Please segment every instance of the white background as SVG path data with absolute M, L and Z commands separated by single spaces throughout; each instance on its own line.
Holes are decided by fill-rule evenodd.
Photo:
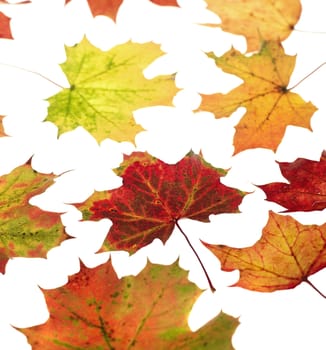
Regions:
M 292 290 L 269 293 L 258 293 L 228 286 L 237 281 L 238 273 L 221 272 L 218 260 L 199 244 L 199 238 L 207 242 L 242 247 L 253 245 L 260 237 L 262 228 L 266 224 L 268 210 L 281 208 L 264 201 L 264 194 L 251 185 L 283 180 L 275 161 L 294 161 L 298 156 L 318 160 L 326 144 L 325 101 L 326 67 L 320 69 L 295 89 L 305 100 L 313 102 L 319 109 L 311 120 L 312 131 L 289 126 L 276 154 L 266 149 L 247 150 L 233 157 L 232 139 L 234 134 L 234 127 L 245 111 L 240 108 L 232 117 L 216 120 L 211 113 L 193 113 L 200 103 L 199 93 L 227 92 L 242 81 L 238 78 L 222 73 L 202 51 L 222 54 L 233 46 L 244 53 L 247 49 L 244 37 L 227 34 L 216 28 L 201 26 L 194 23 L 219 22 L 218 17 L 206 10 L 204 0 L 179 0 L 181 8 L 162 8 L 143 0 L 125 0 L 120 10 L 116 24 L 104 17 L 92 18 L 85 0 L 74 0 L 64 8 L 64 0 L 34 0 L 31 5 L 6 7 L 5 14 L 12 16 L 12 30 L 15 40 L 0 40 L 0 115 L 6 115 L 4 126 L 8 137 L 0 138 L 0 175 L 5 174 L 26 161 L 34 154 L 32 164 L 37 171 L 59 175 L 68 170 L 75 169 L 61 176 L 47 192 L 31 201 L 45 210 L 64 212 L 62 219 L 68 233 L 74 238 L 51 250 L 46 259 L 15 258 L 8 262 L 5 275 L 0 275 L 0 349 L 25 350 L 30 349 L 25 337 L 12 327 L 27 327 L 46 322 L 48 313 L 40 288 L 56 288 L 67 283 L 67 276 L 79 272 L 79 257 L 89 268 L 107 260 L 110 253 L 94 254 L 101 246 L 110 225 L 108 219 L 97 222 L 80 222 L 81 215 L 73 206 L 65 204 L 83 201 L 95 191 L 115 188 L 122 182 L 112 171 L 122 160 L 122 152 L 131 152 L 135 147 L 129 143 L 117 143 L 108 139 L 98 144 L 90 134 L 80 127 L 58 137 L 56 126 L 45 121 L 47 110 L 47 98 L 60 90 L 56 85 L 34 73 L 28 72 L 17 67 L 39 73 L 62 86 L 70 86 L 58 65 L 65 61 L 64 44 L 72 45 L 80 41 L 85 34 L 96 45 L 104 50 L 131 39 L 137 42 L 156 41 L 167 54 L 145 71 L 146 77 L 177 72 L 176 83 L 181 90 L 174 100 L 174 105 L 137 110 L 133 115 L 146 131 L 136 136 L 136 149 L 149 152 L 168 163 L 175 163 L 192 149 L 197 152 L 201 149 L 206 159 L 216 167 L 231 168 L 223 183 L 253 193 L 246 196 L 240 207 L 241 214 L 211 215 L 211 223 L 202 223 L 184 219 L 180 224 L 196 247 L 217 289 L 215 294 L 205 291 L 196 304 L 188 322 L 194 331 L 222 310 L 240 319 L 241 323 L 233 338 L 234 347 L 239 350 L 325 349 L 324 328 L 326 301 L 311 288 L 303 284 Z M 284 43 L 286 52 L 292 55 L 297 54 L 297 64 L 289 86 L 293 85 L 326 60 L 326 27 L 324 17 L 326 6 L 323 0 L 304 0 L 302 16 L 296 30 Z M 164 248 L 158 240 L 130 258 L 127 253 L 112 253 L 111 257 L 119 276 L 138 273 L 145 265 L 147 256 L 152 262 L 171 264 L 180 254 L 180 266 L 191 271 L 188 277 L 204 289 L 208 286 L 199 265 L 180 233 L 175 231 Z M 326 222 L 325 211 L 295 215 L 304 224 Z M 326 272 L 322 271 L 311 277 L 311 281 L 326 294 Z

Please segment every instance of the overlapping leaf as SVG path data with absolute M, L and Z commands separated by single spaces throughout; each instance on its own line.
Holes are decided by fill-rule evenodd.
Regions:
M 30 198 L 45 191 L 53 182 L 53 175 L 46 175 L 35 172 L 28 163 L 13 170 L 10 174 L 0 177 L 0 272 L 3 272 L 6 264 L 9 258 L 18 256 L 27 257 L 44 257 L 49 249 L 59 244 L 62 240 L 66 238 L 59 214 L 46 212 L 28 203 Z
M 84 203 L 80 207 L 86 219 L 94 219 L 109 218 L 113 223 L 107 238 L 107 245 L 109 249 L 125 249 L 132 253 L 150 243 L 157 237 L 164 242 L 169 238 L 178 220 L 182 218 L 188 218 L 208 223 L 210 214 L 227 213 L 237 212 L 244 194 L 221 183 L 219 178 L 225 173 L 205 162 L 201 156 L 190 153 L 175 165 L 168 165 L 146 153 L 136 152 L 125 158 L 124 162 L 117 172 L 123 179 L 123 187 L 105 192 L 97 192 Z
M 316 225 L 302 225 L 290 216 L 283 216 L 270 212 L 269 220 L 263 231 L 262 237 L 254 246 L 246 248 L 234 248 L 226 246 L 215 246 L 205 243 L 206 246 L 217 256 L 221 263 L 221 268 L 225 271 L 232 271 L 238 269 L 240 272 L 240 280 L 233 286 L 237 286 L 252 290 L 266 292 L 285 289 L 294 288 L 302 282 L 307 281 L 309 276 L 326 267 L 326 223 L 320 226 Z
M 290 184 L 282 183 L 272 183 L 260 186 L 259 186 L 266 194 L 267 200 L 275 202 L 287 208 L 287 211 L 305 211 L 322 210 L 326 208 L 326 152 L 324 151 L 321 156 L 321 158 L 318 162 L 301 158 L 291 163 L 279 163 L 281 172 L 285 178 L 289 180 Z
M 300 0 L 235 0 L 205 0 L 208 5 L 208 9 L 214 12 L 220 17 L 222 22 L 220 26 L 225 31 L 245 36 L 247 40 L 247 47 L 248 51 L 254 51 L 259 50 L 262 40 L 282 41 L 289 36 L 300 17 L 301 11 L 301 5 Z
M 234 74 L 244 80 L 244 83 L 225 94 L 204 95 L 200 109 L 213 112 L 216 118 L 228 116 L 241 106 L 245 107 L 247 111 L 236 127 L 236 133 L 234 139 L 235 152 L 237 153 L 246 149 L 260 147 L 276 150 L 284 134 L 286 128 L 289 124 L 306 128 L 310 128 L 310 119 L 316 109 L 310 102 L 306 102 L 297 94 L 290 91 L 287 86 L 295 64 L 295 57 L 285 54 L 281 44 L 274 42 L 265 42 L 260 52 L 249 57 L 243 55 L 233 48 L 221 57 L 211 54 L 219 68 L 228 73 Z
M 61 67 L 66 74 L 71 86 L 63 90 L 49 99 L 50 104 L 48 114 L 48 119 L 56 124 L 61 132 L 72 130 L 78 126 L 82 126 L 87 130 L 99 141 L 108 137 L 117 141 L 133 141 L 136 134 L 143 129 L 134 121 L 132 112 L 138 108 L 150 106 L 171 104 L 177 89 L 172 78 L 168 76 L 164 77 L 159 77 L 149 80 L 144 77 L 143 70 L 158 57 L 162 55 L 159 46 L 153 43 L 139 44 L 129 42 L 115 47 L 105 53 L 91 44 L 84 38 L 82 42 L 73 47 L 67 47 L 67 60 Z
M 238 324 L 237 320 L 223 313 L 195 333 L 191 332 L 187 324 L 187 318 L 193 304 L 200 292 L 195 285 L 187 281 L 187 273 L 179 268 L 177 263 L 166 267 L 148 264 L 144 270 L 136 277 L 125 277 L 118 280 L 110 262 L 93 269 L 88 269 L 83 266 L 77 275 L 70 277 L 68 284 L 56 290 L 44 291 L 47 303 L 51 316 L 46 324 L 23 330 L 34 350 L 86 349 L 90 350 L 111 349 L 156 349 L 161 350 L 176 349 L 192 350 L 204 349 L 215 349 L 232 350 L 231 337 Z

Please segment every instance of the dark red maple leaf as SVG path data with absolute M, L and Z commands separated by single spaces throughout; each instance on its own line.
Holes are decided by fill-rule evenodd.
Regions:
M 219 180 L 226 172 L 207 164 L 201 156 L 191 153 L 176 164 L 170 165 L 145 153 L 136 152 L 126 157 L 121 167 L 116 171 L 123 179 L 123 187 L 105 192 L 97 192 L 83 204 L 79 206 L 87 219 L 96 219 L 109 218 L 113 223 L 107 238 L 109 249 L 125 249 L 132 253 L 150 243 L 157 237 L 164 242 L 169 238 L 175 226 L 180 218 L 187 218 L 204 222 L 209 222 L 209 214 L 228 213 L 238 212 L 238 206 L 241 202 L 244 194 L 239 191 L 223 185 Z
M 289 180 L 290 184 L 282 183 L 272 183 L 259 186 L 266 194 L 268 201 L 276 202 L 286 208 L 285 212 L 294 211 L 305 211 L 322 210 L 326 208 L 326 152 L 324 151 L 321 156 L 320 161 L 316 161 L 300 158 L 291 163 L 279 163 L 281 172 L 285 178 Z

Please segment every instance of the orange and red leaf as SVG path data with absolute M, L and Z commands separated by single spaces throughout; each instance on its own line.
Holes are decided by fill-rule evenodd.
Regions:
M 86 349 L 90 350 L 103 349 L 133 349 L 137 350 L 150 349 L 187 349 L 198 350 L 208 345 L 212 348 L 217 349 L 234 350 L 230 340 L 239 321 L 222 313 L 201 329 L 194 333 L 190 331 L 187 322 L 187 318 L 194 302 L 200 294 L 200 290 L 187 280 L 187 272 L 180 269 L 177 263 L 169 266 L 163 266 L 147 264 L 146 268 L 136 277 L 130 276 L 118 279 L 110 262 L 93 269 L 88 269 L 83 266 L 78 274 L 69 278 L 68 284 L 55 290 L 45 290 L 44 293 L 51 317 L 45 324 L 22 330 L 27 337 L 34 350 Z
M 317 272 L 326 267 L 326 223 L 320 226 L 316 225 L 302 225 L 290 216 L 283 216 L 270 212 L 269 220 L 263 231 L 261 239 L 256 244 L 251 247 L 245 248 L 234 248 L 222 245 L 213 245 L 204 243 L 216 256 L 220 260 L 222 270 L 227 271 L 240 270 L 240 277 L 238 282 L 233 285 L 251 290 L 265 292 L 294 288 L 302 282 L 307 281 L 309 276 Z

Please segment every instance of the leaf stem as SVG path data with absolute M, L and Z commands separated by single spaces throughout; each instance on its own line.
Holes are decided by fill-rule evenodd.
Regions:
M 178 228 L 186 240 L 188 244 L 194 253 L 201 266 L 204 273 L 208 282 L 210 288 L 212 292 L 215 292 L 216 290 L 212 283 L 210 278 L 200 258 L 198 254 L 191 243 L 189 239 L 185 233 L 180 226 L 177 219 L 175 219 L 175 223 Z
M 326 62 L 324 62 L 321 64 L 307 75 L 290 88 L 287 90 L 291 90 L 298 86 L 300 84 L 309 77 L 321 68 L 326 64 Z
M 315 287 L 313 283 L 308 280 L 308 278 L 304 279 L 304 281 L 310 286 L 320 295 L 324 298 L 326 299 L 326 295 L 324 294 L 320 291 L 319 291 L 317 287 Z
M 64 89 L 64 87 L 59 84 L 48 78 L 42 74 L 38 72 L 21 67 L 7 63 L 4 63 L 0 62 L 0 65 L 9 67 L 24 71 L 30 73 L 37 75 L 42 78 L 53 84 L 58 87 L 62 89 Z

